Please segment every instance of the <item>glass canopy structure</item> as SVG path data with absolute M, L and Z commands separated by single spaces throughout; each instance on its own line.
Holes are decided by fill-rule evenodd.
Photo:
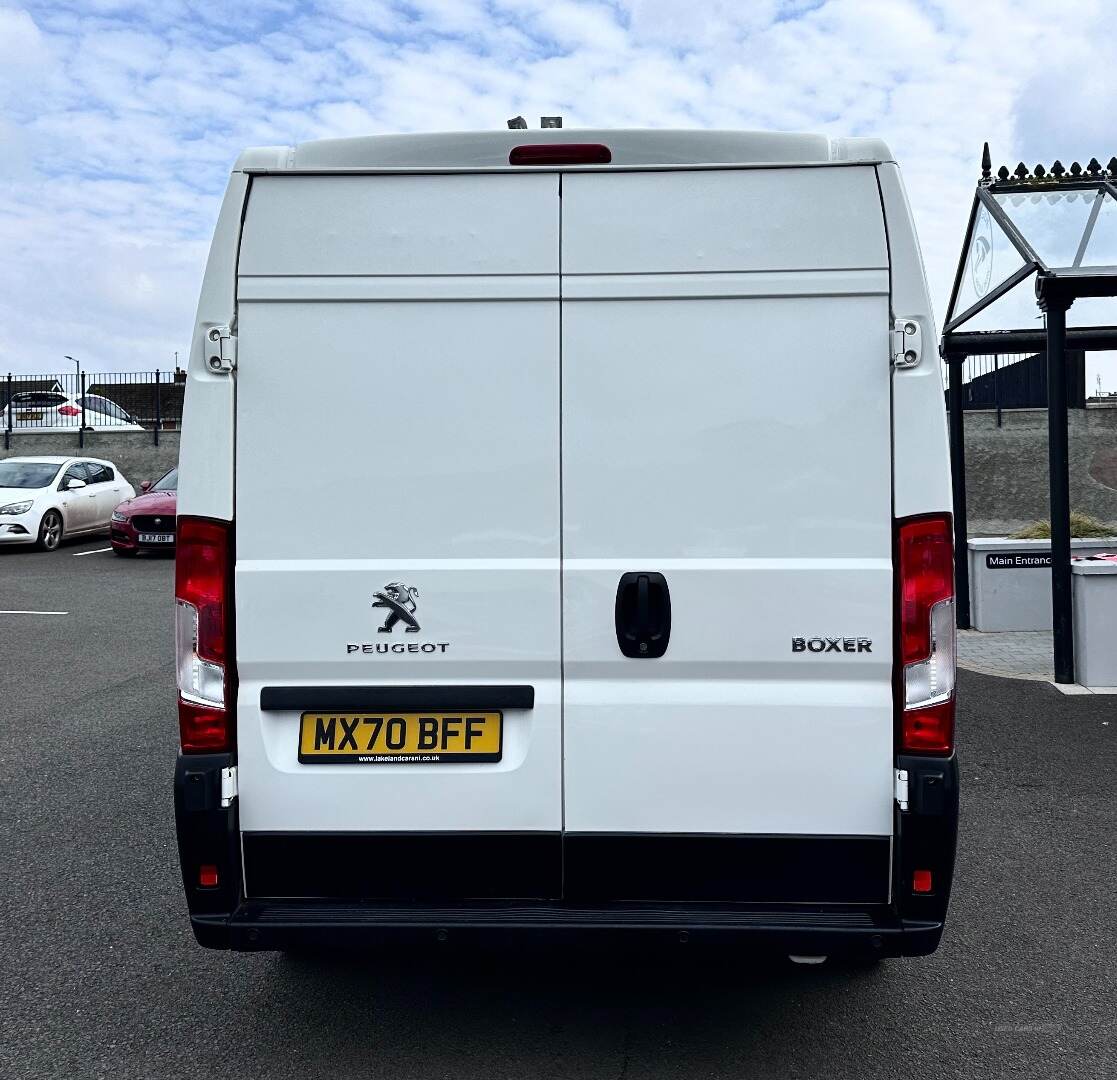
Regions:
M 956 570 L 959 626 L 969 627 L 969 601 L 962 395 L 962 364 L 968 356 L 1014 351 L 1046 352 L 1047 364 L 1054 663 L 1056 682 L 1074 682 L 1067 408 L 1067 349 L 1117 350 L 1117 228 L 1117 155 L 1103 168 L 1095 157 L 1084 169 L 1075 161 L 1068 170 L 1059 161 L 1030 170 L 1021 162 L 1012 173 L 1003 165 L 994 179 L 987 145 L 952 290 L 941 345 L 942 356 L 951 367 L 950 389 L 951 451 L 954 490 Z M 1076 300 L 1090 298 L 1078 308 L 1070 330 L 1067 316 Z
M 977 188 L 947 313 L 944 339 L 958 331 L 989 332 L 1036 327 L 1040 280 L 1074 283 L 1073 296 L 1113 296 L 1112 283 L 1117 273 L 1117 156 L 1103 169 L 1094 158 L 1084 170 L 1075 162 L 1068 171 L 1057 160 L 1048 171 L 1041 164 L 1031 173 L 1021 163 L 1013 175 L 1003 166 L 996 179 L 984 174 Z

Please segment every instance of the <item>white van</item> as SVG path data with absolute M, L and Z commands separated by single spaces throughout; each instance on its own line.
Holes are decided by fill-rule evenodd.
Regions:
M 627 933 L 671 940 L 742 940 L 800 956 L 928 954 L 938 946 L 950 893 L 957 823 L 951 498 L 942 385 L 921 258 L 897 166 L 881 141 L 742 132 L 558 130 L 350 138 L 244 152 L 230 177 L 204 279 L 190 361 L 181 449 L 176 606 L 181 753 L 176 774 L 176 813 L 184 882 L 195 936 L 207 947 L 268 950 L 316 940 L 443 939 L 491 933 Z

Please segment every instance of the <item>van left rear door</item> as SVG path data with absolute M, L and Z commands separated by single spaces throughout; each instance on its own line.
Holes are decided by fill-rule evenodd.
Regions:
M 414 895 L 418 893 L 535 895 L 560 889 L 561 776 L 558 377 L 558 199 L 556 175 L 257 176 L 249 196 L 239 267 L 235 569 L 240 810 L 248 895 Z M 472 708 L 502 714 L 502 743 L 474 761 L 302 761 L 301 714 L 344 714 L 453 713 Z M 374 720 L 360 729 L 362 751 L 373 734 Z

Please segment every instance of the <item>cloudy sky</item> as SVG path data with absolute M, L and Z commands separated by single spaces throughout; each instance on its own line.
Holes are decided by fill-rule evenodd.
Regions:
M 990 140 L 996 165 L 1117 154 L 1117 127 L 1105 93 L 1117 64 L 1113 5 L 1105 0 L 1011 0 L 331 0 L 212 4 L 195 0 L 93 0 L 21 4 L 0 0 L 0 371 L 62 371 L 64 353 L 80 356 L 91 371 L 166 368 L 187 349 L 200 275 L 228 169 L 242 147 L 392 131 L 496 128 L 512 115 L 563 114 L 567 126 L 732 127 L 882 136 L 903 166 L 921 235 L 937 316 L 942 318 L 984 140 Z M 1101 365 L 1108 388 L 1117 389 L 1113 362 Z

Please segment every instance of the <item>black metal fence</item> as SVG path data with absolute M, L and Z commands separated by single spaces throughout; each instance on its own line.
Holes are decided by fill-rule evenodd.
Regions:
M 1033 408 L 1047 408 L 1047 384 L 1046 353 L 1003 353 L 968 357 L 962 365 L 963 393 L 963 408 L 967 410 L 996 410 L 999 422 L 1002 410 Z M 1067 369 L 1067 402 L 1069 407 L 1081 408 L 1085 407 L 1085 351 L 1068 349 L 1066 353 Z M 945 365 L 947 389 L 956 367 Z
M 159 444 L 160 431 L 178 430 L 181 423 L 186 372 L 180 370 L 164 371 L 156 370 L 145 372 L 103 373 L 78 372 L 55 375 L 33 375 L 11 374 L 0 376 L 0 427 L 3 431 L 5 449 L 11 448 L 13 438 L 26 432 L 41 433 L 76 434 L 79 448 L 84 446 L 86 432 L 150 432 L 155 445 Z

